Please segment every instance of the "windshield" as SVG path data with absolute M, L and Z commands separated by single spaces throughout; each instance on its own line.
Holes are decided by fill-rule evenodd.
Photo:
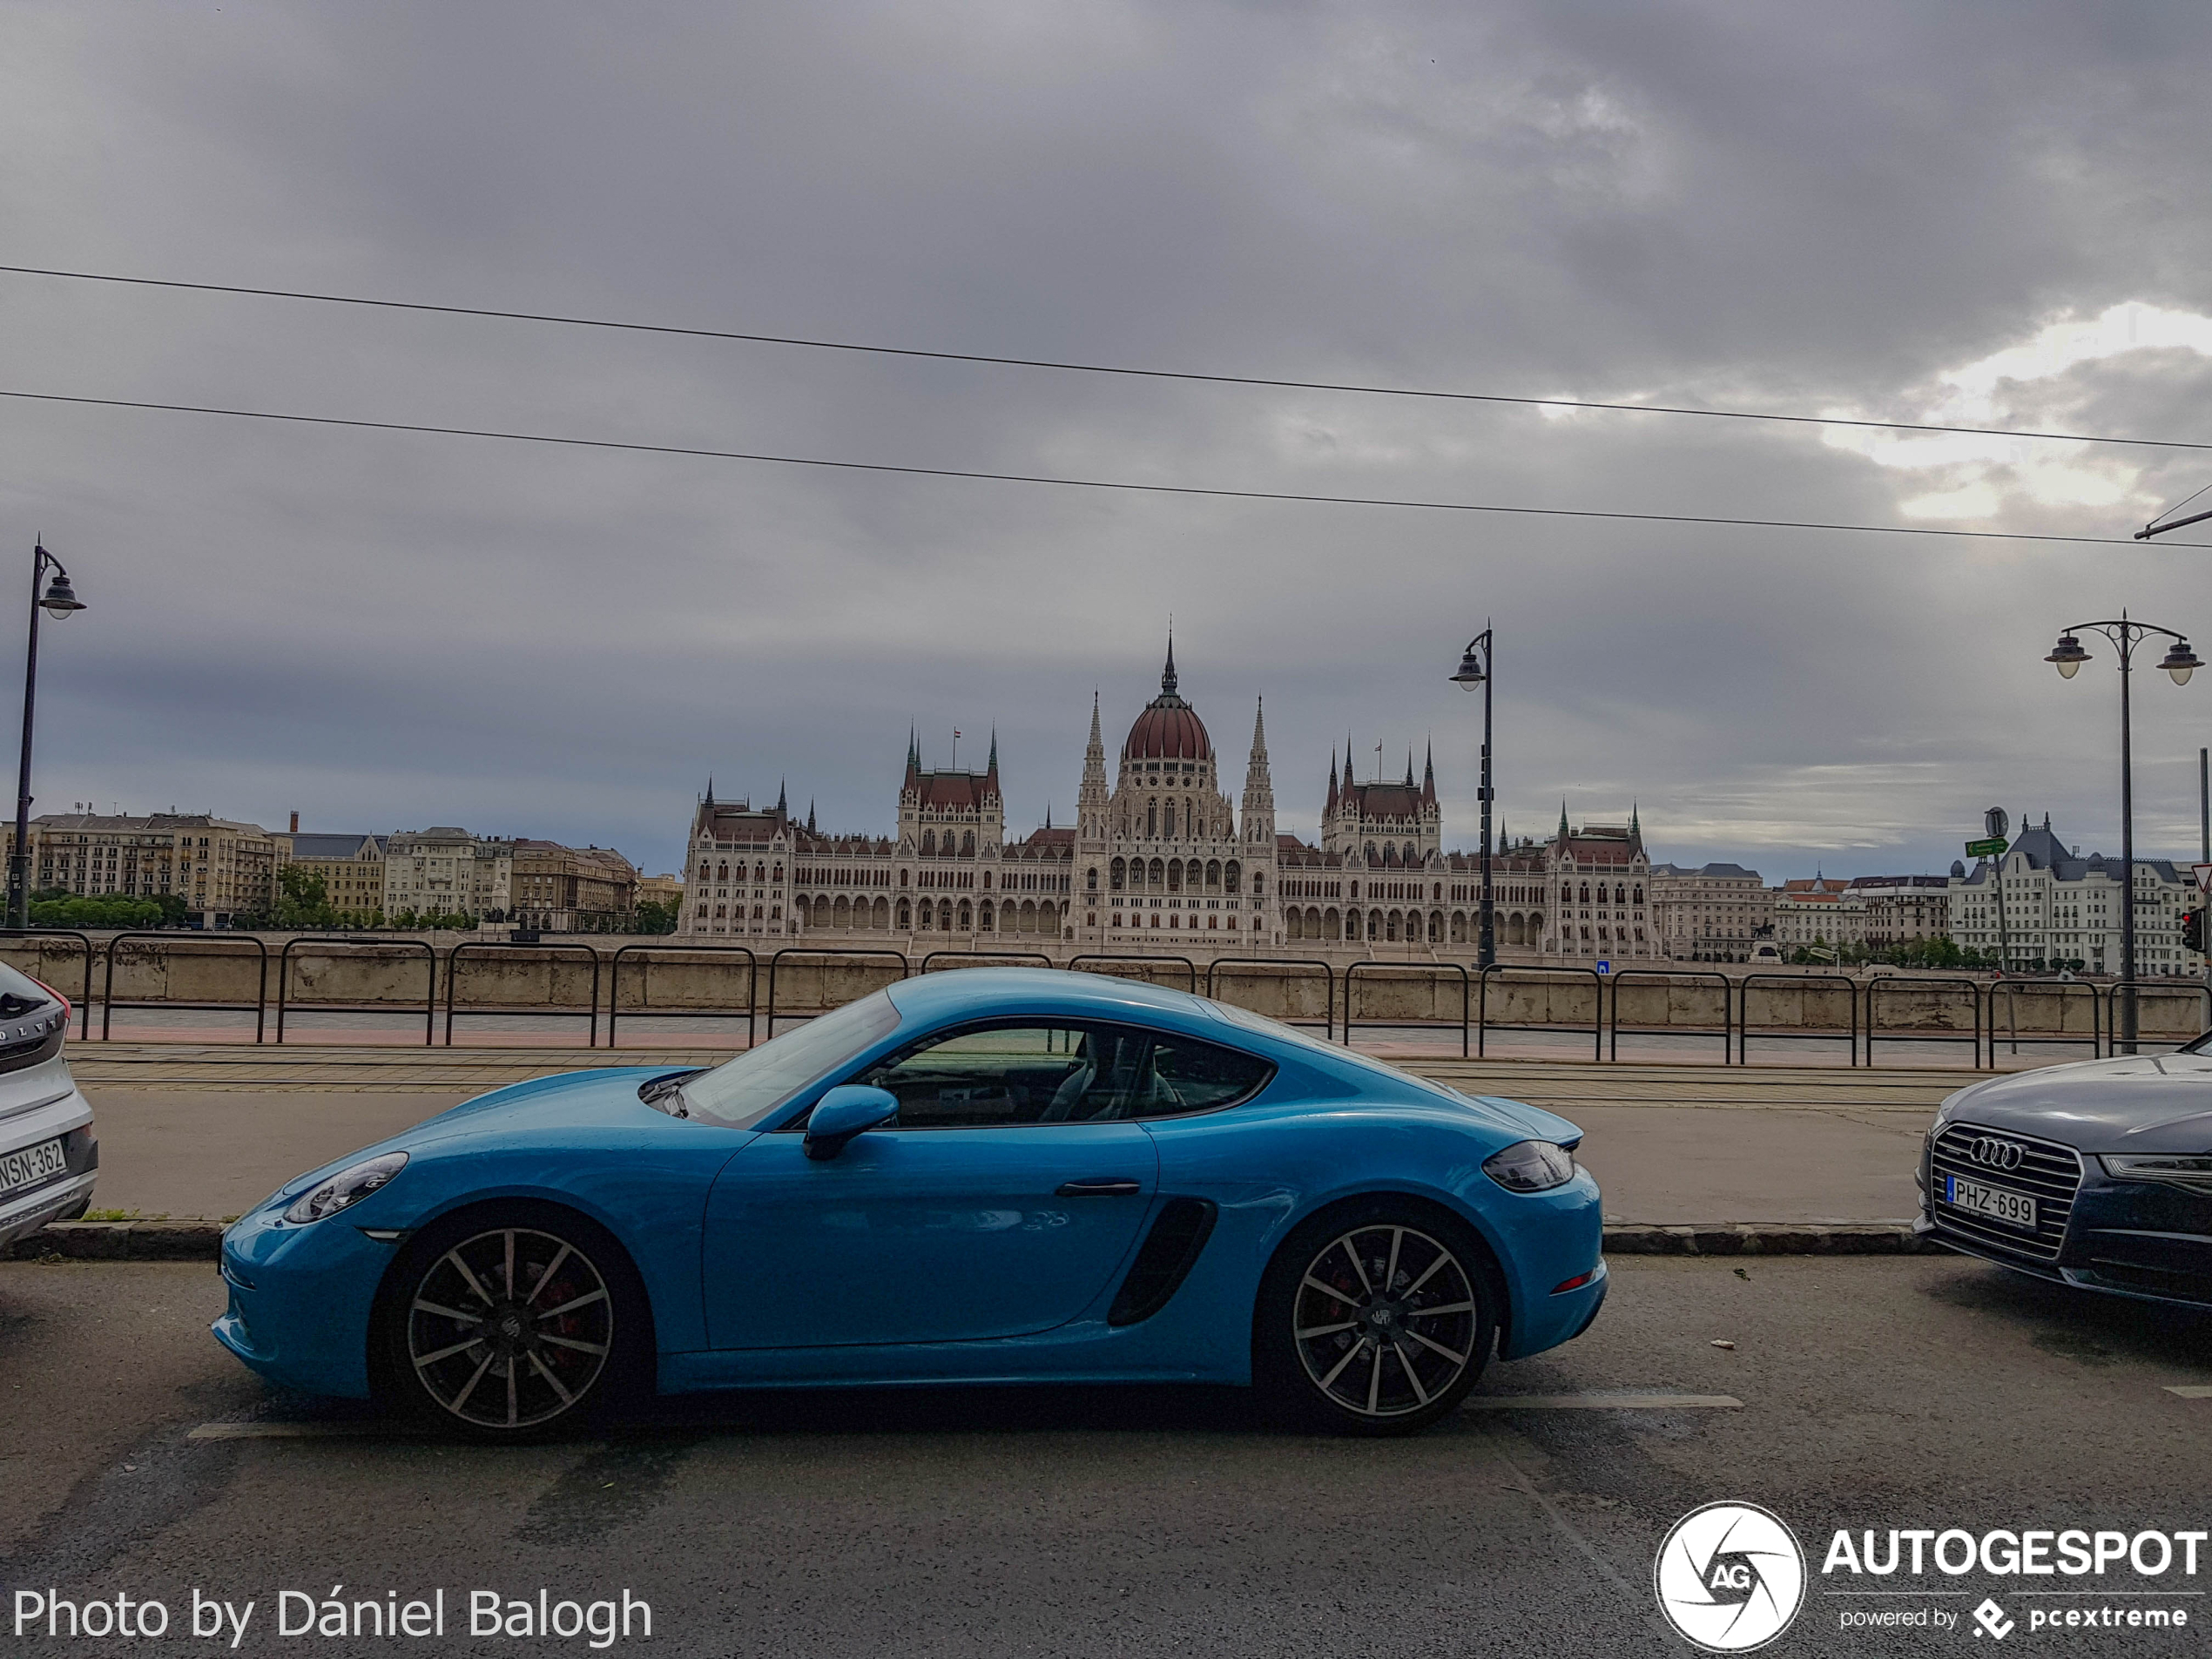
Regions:
M 886 991 L 879 991 L 779 1036 L 682 1085 L 682 1097 L 691 1114 L 732 1128 L 752 1128 L 810 1083 L 854 1058 L 897 1028 L 900 1016 Z

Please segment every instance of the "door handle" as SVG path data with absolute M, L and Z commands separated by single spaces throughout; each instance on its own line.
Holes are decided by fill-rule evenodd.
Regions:
M 1068 1197 L 1116 1196 L 1138 1196 L 1143 1190 L 1143 1184 L 1133 1177 L 1096 1177 L 1068 1181 L 1056 1190 L 1055 1196 Z

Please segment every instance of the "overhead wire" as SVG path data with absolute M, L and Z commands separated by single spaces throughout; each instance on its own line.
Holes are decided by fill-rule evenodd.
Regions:
M 1641 523 L 1738 527 L 2012 542 L 2134 547 L 2134 539 L 1699 514 L 1650 512 L 1231 488 L 953 468 L 781 454 L 541 433 L 132 399 L 110 398 L 0 388 L 0 398 L 59 405 L 204 415 L 239 420 L 694 458 L 707 458 L 799 468 L 1188 497 Z M 2212 549 L 2212 543 L 2168 543 L 2165 546 Z
M 502 308 L 0 263 L 0 273 L 103 284 L 283 300 L 374 309 L 529 322 L 565 327 L 788 347 L 813 350 L 1157 381 L 1560 409 L 1669 415 L 1916 434 L 1934 434 L 2212 452 L 2212 442 L 2128 436 L 1745 409 L 1555 397 L 1177 369 L 941 349 Z

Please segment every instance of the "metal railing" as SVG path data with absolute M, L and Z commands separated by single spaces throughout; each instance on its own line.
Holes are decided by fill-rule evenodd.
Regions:
M 941 960 L 953 961 L 955 968 L 988 966 L 1042 966 L 1049 969 L 1056 966 L 1045 953 L 1010 950 L 1002 952 L 961 949 L 935 949 L 926 954 L 915 973 L 922 975 L 933 972 L 932 964 Z
M 1979 1068 L 1982 1058 L 1983 1006 L 1982 988 L 1979 981 L 1961 977 L 1882 974 L 1871 977 L 1865 988 L 1865 1012 L 1866 1064 L 1873 1066 L 1875 1042 L 1884 1040 L 1934 1043 L 1971 1042 L 1971 1064 Z M 1885 1027 L 1880 1021 L 1881 995 L 1885 988 L 1933 995 L 1965 989 L 1972 1022 L 1969 1034 L 1961 1035 L 1953 1025 Z
M 254 1042 L 258 1045 L 264 1042 L 267 1006 L 268 953 L 265 942 L 253 934 L 215 935 L 174 931 L 132 930 L 117 933 L 107 941 L 105 973 L 103 983 L 102 1041 L 111 1041 L 111 1015 L 118 1007 L 127 1009 L 174 1009 L 185 1011 L 253 1012 L 256 1019 Z M 173 948 L 187 942 L 195 947 L 251 945 L 259 961 L 258 989 L 254 1001 L 199 1001 L 167 999 L 116 1001 L 113 993 L 115 969 L 119 946 L 134 939 L 156 939 Z M 206 954 L 205 951 L 195 949 L 186 954 Z
M 1602 1062 L 1605 1005 L 1604 976 L 1593 968 L 1494 963 L 1479 970 L 1477 976 L 1476 1054 L 1479 1058 L 1487 1055 L 1487 1035 L 1491 1029 L 1556 1032 L 1579 1035 L 1584 1028 L 1578 1024 L 1566 1025 L 1561 1022 L 1491 1022 L 1487 1015 L 1490 981 L 1495 976 L 1508 974 L 1589 980 L 1592 987 L 1593 1018 L 1588 1031 L 1593 1039 L 1593 1060 Z
M 1722 1043 L 1723 1065 L 1730 1063 L 1734 1034 L 1732 1015 L 1733 994 L 1729 976 L 1713 970 L 1630 969 L 1616 971 L 1610 977 L 1611 1018 L 1608 1026 L 1608 1060 L 1617 1062 L 1619 1036 L 1665 1036 L 1718 1037 Z M 1721 1015 L 1716 1032 L 1706 1022 L 1698 1027 L 1685 1028 L 1669 1024 L 1659 1027 L 1623 1027 L 1621 1023 L 1621 998 L 1623 983 L 1638 980 L 1658 980 L 1668 985 L 1670 1000 L 1673 983 L 1689 981 L 1703 989 L 1718 981 Z
M 1454 962 L 1399 963 L 1363 960 L 1348 964 L 1343 975 L 1345 1043 L 1349 1047 L 1356 1018 L 1353 995 L 1355 981 L 1363 972 L 1371 975 L 1391 974 L 1438 976 L 1456 973 L 1461 994 L 1461 1009 L 1459 1022 L 1462 1058 L 1468 1058 L 1471 997 L 1471 981 L 1465 966 Z M 1385 1024 L 1421 1024 L 1421 1022 L 1377 1022 Z
M 1987 1055 L 1992 1069 L 1995 1066 L 1996 1050 L 2000 1039 L 1997 1001 L 2000 991 L 2004 995 L 2006 1011 L 2006 1043 L 2015 1055 L 2021 1045 L 2078 1045 L 2084 1038 L 2067 1031 L 2066 1005 L 2073 993 L 2080 992 L 2089 1011 L 2090 1029 L 2087 1037 L 2093 1059 L 2103 1054 L 2105 999 L 2095 984 L 2076 980 L 2038 979 L 2017 980 L 2008 978 L 1992 982 L 1987 988 Z M 2032 1029 L 2025 1035 L 2019 1031 L 2018 998 L 2027 993 L 2031 1000 L 2047 995 L 2057 1003 L 2054 1030 Z
M 894 949 L 790 947 L 777 951 L 770 958 L 764 1040 L 773 1040 L 776 1002 L 777 978 L 779 966 L 786 957 L 805 957 L 822 961 L 860 958 L 894 961 L 899 965 L 899 981 L 912 975 L 912 965 L 905 954 Z
M 1737 982 L 1737 1031 L 1738 1064 L 1748 1064 L 1748 1042 L 1755 1036 L 1763 1041 L 1838 1041 L 1833 1028 L 1811 1030 L 1767 1026 L 1754 1032 L 1750 1021 L 1750 993 L 1755 986 L 1770 983 L 1777 987 L 1843 987 L 1849 1015 L 1850 1066 L 1859 1065 L 1859 1003 L 1858 984 L 1844 974 L 1751 974 L 1743 976 Z
M 512 960 L 528 954 L 543 958 L 548 966 L 549 1007 L 543 1009 L 509 1007 L 472 1007 L 466 1010 L 475 1018 L 574 1016 L 573 1008 L 550 1007 L 556 957 L 561 953 L 583 953 L 590 961 L 590 986 L 587 1001 L 588 1034 L 587 1047 L 596 1049 L 602 968 L 600 954 L 589 944 L 569 942 L 545 942 L 516 945 L 502 941 L 463 941 L 454 946 L 447 959 L 444 1046 L 453 1047 L 455 1017 L 463 954 L 473 951 Z
M 617 1047 L 618 1023 L 621 1017 L 621 968 L 624 959 L 649 953 L 743 955 L 746 968 L 746 995 L 745 1008 L 747 1048 L 753 1046 L 759 975 L 759 961 L 750 948 L 731 945 L 693 945 L 685 946 L 637 944 L 620 947 L 613 954 L 609 968 L 608 1047 Z M 670 1010 L 662 1014 L 643 1008 L 632 1012 L 631 1018 L 718 1017 L 735 1017 L 734 1010 L 721 1015 L 711 1010 Z M 649 971 L 651 962 L 640 961 L 640 968 Z
M 1224 968 L 1278 968 L 1321 970 L 1325 986 L 1325 1041 L 1333 1041 L 1336 974 L 1330 963 L 1318 959 L 1224 957 L 1216 959 L 1207 966 L 1205 995 L 1211 1000 L 1220 1000 L 1216 988 L 1219 970 Z
M 2143 1004 L 2188 999 L 2199 1006 L 2199 1033 L 2212 1028 L 2212 986 L 2204 981 L 2175 978 L 2139 979 L 2133 988 L 2138 1017 L 2137 1050 L 2146 1043 L 2159 1046 L 2193 1039 L 2176 1039 L 2168 1035 L 2143 1036 L 2140 1032 Z M 2107 1026 L 2113 1053 L 2120 1052 L 2123 993 L 2128 988 L 2116 983 L 2107 988 Z
M 1117 963 L 1145 965 L 1159 964 L 1180 966 L 1187 976 L 1186 993 L 1198 995 L 1199 976 L 1196 965 L 1187 957 L 1174 955 L 1110 954 L 1079 954 L 1070 959 L 1067 965 L 1068 970 L 1073 972 L 1087 971 L 1086 964 Z M 1149 974 L 1111 974 L 1108 976 L 1136 980 L 1150 984 L 1157 982 Z
M 395 939 L 376 940 L 348 935 L 308 936 L 288 939 L 279 953 L 275 1040 L 280 1047 L 285 1042 L 289 1001 L 289 970 L 299 947 L 334 947 L 345 950 L 375 950 L 408 954 L 418 949 L 421 952 L 426 974 L 422 1007 L 425 1047 L 432 1045 L 435 1033 L 436 967 L 435 952 L 428 941 Z M 372 1004 L 364 1002 L 340 1003 L 317 1001 L 305 1005 L 317 1012 L 394 1015 L 412 1012 L 412 1004 L 396 1008 L 388 1002 Z
M 0 927 L 0 940 L 42 938 L 68 938 L 77 941 L 84 954 L 83 988 L 74 1010 L 80 1022 L 80 1039 L 89 1040 L 96 947 L 88 934 L 78 930 L 30 927 L 22 928 Z

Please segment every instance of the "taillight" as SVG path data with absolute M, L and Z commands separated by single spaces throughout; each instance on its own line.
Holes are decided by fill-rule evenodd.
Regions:
M 64 1012 L 64 1031 L 71 1021 L 73 1011 L 69 999 L 53 988 L 33 976 L 25 975 L 62 1006 Z

